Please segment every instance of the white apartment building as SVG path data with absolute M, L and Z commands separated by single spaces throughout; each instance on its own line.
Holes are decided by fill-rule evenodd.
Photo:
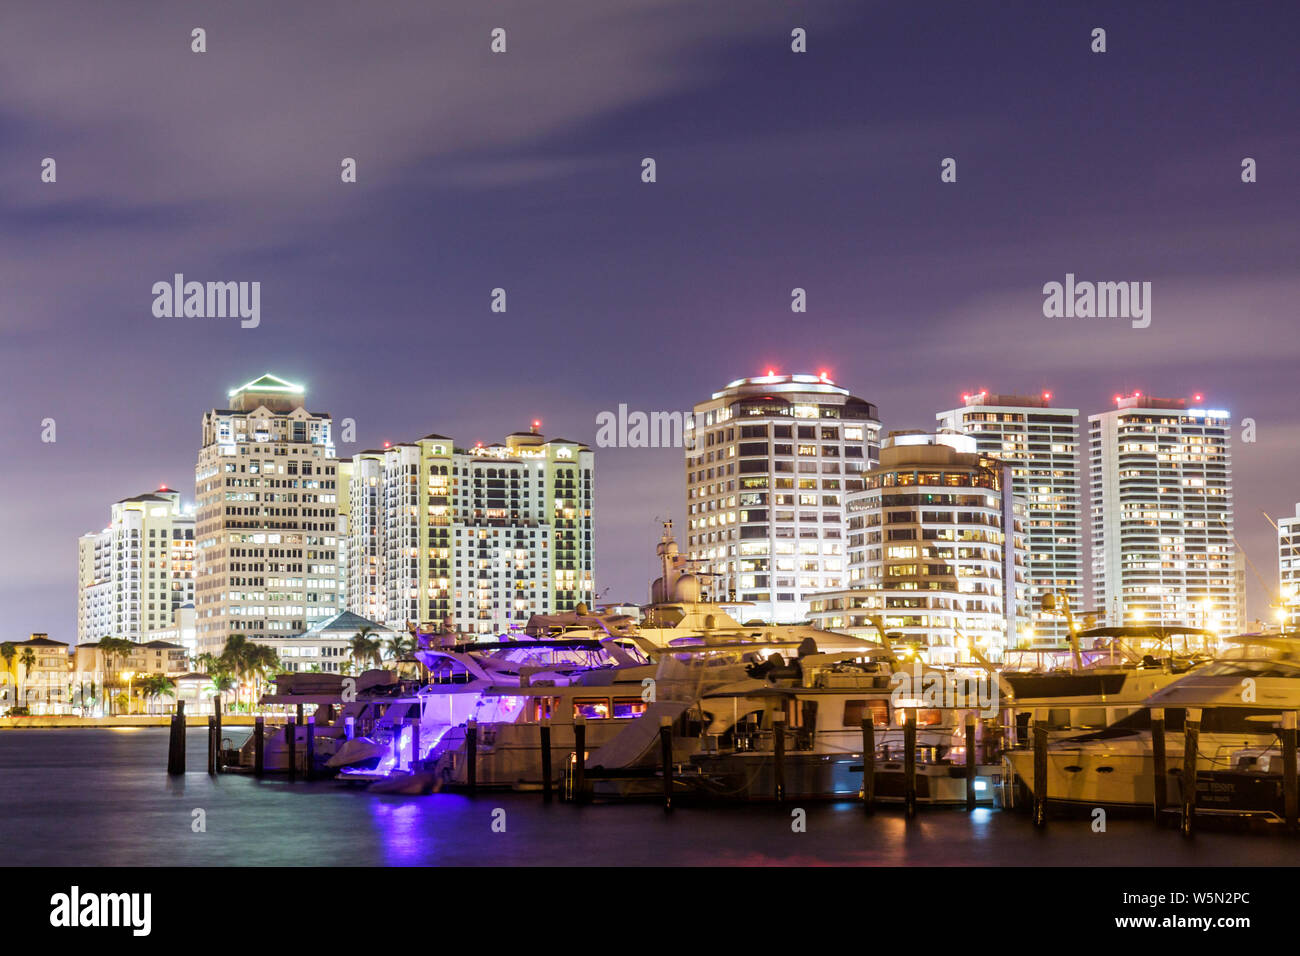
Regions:
M 777 623 L 801 622 L 808 616 L 810 595 L 846 586 L 844 535 L 846 495 L 862 488 L 862 475 L 878 458 L 880 428 L 877 408 L 822 375 L 773 374 L 736 380 L 696 406 L 686 434 L 687 558 L 698 570 L 710 600 L 751 602 L 753 617 Z
M 279 656 L 281 672 L 359 673 L 376 665 L 372 662 L 357 662 L 352 655 L 352 639 L 365 630 L 367 637 L 378 642 L 382 649 L 398 632 L 348 611 L 343 611 L 315 624 L 304 632 L 299 634 L 257 639 L 256 643 L 271 647 Z
M 1297 504 L 1295 515 L 1282 518 L 1278 521 L 1279 573 L 1281 605 L 1279 618 L 1289 630 L 1300 628 L 1300 504 Z
M 1010 464 L 1013 495 L 1024 499 L 1027 522 L 1029 597 L 1034 638 L 1062 641 L 1068 637 L 1068 625 L 1063 617 L 1038 610 L 1043 594 L 1063 590 L 1076 614 L 1083 609 L 1083 540 L 1079 448 L 1078 409 L 1054 405 L 1050 391 L 1038 396 L 995 394 L 983 391 L 962 396 L 962 406 L 936 414 L 938 427 L 973 436 L 978 453 Z
M 932 665 L 973 661 L 972 649 L 990 660 L 998 660 L 1006 648 L 1021 641 L 1029 628 L 1024 502 L 1012 493 L 1008 465 L 980 454 L 974 437 L 954 432 L 897 432 L 890 435 L 881 449 L 879 466 L 866 474 L 863 490 L 848 496 L 848 588 L 813 596 L 811 618 L 817 625 L 877 640 L 877 621 L 897 644 L 914 647 Z
M 349 609 L 403 631 L 412 623 L 473 636 L 496 635 L 524 625 L 531 615 L 563 612 L 594 603 L 592 516 L 594 455 L 586 445 L 563 439 L 547 439 L 534 429 L 509 435 L 506 442 L 458 449 L 452 439 L 438 434 L 354 455 L 349 490 Z
M 138 642 L 148 639 L 149 632 L 170 626 L 178 609 L 193 601 L 195 592 L 195 519 L 192 509 L 181 506 L 180 494 L 163 486 L 158 491 L 124 499 L 110 506 L 110 522 L 102 531 L 85 534 L 78 540 L 78 643 L 96 642 L 105 637 L 123 638 Z
M 1110 624 L 1158 623 L 1200 626 L 1232 633 L 1245 626 L 1233 536 L 1230 417 L 1228 411 L 1204 407 L 1198 395 L 1193 400 L 1152 398 L 1136 392 L 1129 396 L 1116 396 L 1116 409 L 1089 417 L 1089 439 L 1094 602 Z
M 230 391 L 227 406 L 204 414 L 202 443 L 196 467 L 196 517 L 197 569 L 195 596 L 198 651 L 219 654 L 233 633 L 253 639 L 298 633 L 337 613 L 341 606 L 337 468 L 329 415 L 304 408 L 304 388 L 269 374 Z

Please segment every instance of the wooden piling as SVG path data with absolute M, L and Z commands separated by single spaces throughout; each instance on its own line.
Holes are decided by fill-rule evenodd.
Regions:
M 659 734 L 660 738 L 663 780 L 664 812 L 671 812 L 672 808 L 673 775 L 672 717 L 662 716 L 660 722 Z
M 967 811 L 973 811 L 976 807 L 976 713 L 968 712 L 965 717 L 965 785 L 966 807 Z
M 466 723 L 466 760 L 467 786 L 470 793 L 476 793 L 477 785 L 477 720 L 469 719 Z
M 1042 827 L 1046 825 L 1047 817 L 1048 783 L 1049 778 L 1048 761 L 1048 730 L 1046 720 L 1038 719 L 1036 713 L 1032 725 L 1033 763 L 1034 772 L 1032 818 L 1035 826 Z
M 785 724 L 786 716 L 784 711 L 777 711 L 773 716 L 774 790 L 774 798 L 779 803 L 784 801 L 786 792 L 785 779 Z
M 1184 723 L 1184 756 L 1182 774 L 1182 802 L 1181 831 L 1184 835 L 1191 836 L 1195 828 L 1196 789 L 1201 708 L 1187 708 Z
M 287 751 L 287 770 L 290 782 L 295 780 L 297 775 L 296 744 L 296 725 L 291 721 L 287 721 L 284 727 L 284 735 Z
M 185 729 L 184 701 L 177 701 L 177 709 L 171 720 L 169 736 L 168 767 L 168 775 L 183 775 L 185 771 Z
M 573 780 L 573 800 L 577 803 L 585 802 L 585 770 L 586 748 L 586 718 L 578 714 L 574 719 L 575 762 Z
M 298 726 L 302 726 L 304 722 L 304 705 L 301 701 L 296 704 L 296 723 Z
M 863 767 L 862 787 L 864 811 L 869 814 L 874 811 L 875 738 L 874 731 L 874 716 L 869 713 L 861 719 Z
M 1297 711 L 1285 711 L 1282 716 L 1282 725 L 1281 740 L 1283 767 L 1284 812 L 1287 831 L 1293 833 L 1297 830 L 1300 803 L 1300 794 L 1297 787 Z
M 265 718 L 259 715 L 255 718 L 254 731 L 254 775 L 259 778 L 264 776 L 265 730 Z
M 553 798 L 552 787 L 552 769 L 551 732 L 550 717 L 542 718 L 539 729 L 540 738 L 543 797 L 544 803 L 550 804 Z
M 217 772 L 217 761 L 216 752 L 217 746 L 215 717 L 210 715 L 208 719 L 208 735 L 207 742 L 208 746 L 207 755 L 207 771 L 209 775 L 215 775 Z
M 308 781 L 312 781 L 314 777 L 315 733 L 315 715 L 306 718 L 305 731 L 304 768 L 304 778 Z
M 905 711 L 904 722 L 904 794 L 905 816 L 910 818 L 915 816 L 917 803 L 916 780 L 916 763 L 917 759 L 916 744 L 916 711 L 909 709 Z
M 1166 744 L 1165 712 L 1164 708 L 1150 708 L 1150 718 L 1152 737 L 1153 767 L 1153 812 L 1156 823 L 1160 824 L 1167 799 L 1166 791 L 1168 778 Z
M 218 707 L 215 712 L 214 717 L 214 749 L 215 759 L 214 764 L 215 772 L 220 772 L 223 766 L 222 751 L 222 722 L 221 709 Z

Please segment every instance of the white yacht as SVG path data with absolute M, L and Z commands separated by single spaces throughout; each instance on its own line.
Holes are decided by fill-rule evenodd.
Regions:
M 1211 659 L 1220 639 L 1216 633 L 1193 627 L 1165 626 L 1094 627 L 1077 633 L 1070 648 L 1039 650 L 1014 650 L 1006 652 L 1000 677 L 1013 696 L 1018 741 L 1027 742 L 1029 722 L 1035 714 L 1047 723 L 1052 739 L 1103 729 L 1142 709 L 1145 699 Z
M 1144 701 L 1142 707 L 1103 729 L 1051 743 L 1048 749 L 1048 801 L 1092 807 L 1152 807 L 1156 788 L 1149 708 L 1164 708 L 1167 774 L 1163 782 L 1166 804 L 1179 801 L 1184 755 L 1183 721 L 1188 708 L 1201 710 L 1198 771 L 1228 770 L 1237 765 L 1237 752 L 1275 745 L 1283 711 L 1300 709 L 1300 643 L 1293 639 L 1246 637 L 1231 639 L 1245 645 L 1239 653 L 1206 664 L 1163 686 Z M 1011 797 L 1016 804 L 1025 801 L 1035 786 L 1032 749 L 1018 749 L 1007 752 L 1007 780 L 1017 785 Z

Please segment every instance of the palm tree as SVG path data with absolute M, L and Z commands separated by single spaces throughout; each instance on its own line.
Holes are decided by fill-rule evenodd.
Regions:
M 350 641 L 351 655 L 360 666 L 368 662 L 372 662 L 377 666 L 382 663 L 382 650 L 379 640 L 369 637 L 374 629 L 367 626 L 359 629 L 357 633 Z
M 254 701 L 260 698 L 261 685 L 271 675 L 280 670 L 281 666 L 277 652 L 268 645 L 255 644 L 250 646 L 247 656 L 247 662 L 253 678 Z
M 105 695 L 109 703 L 109 716 L 111 716 L 113 695 L 107 692 L 109 684 L 116 684 L 117 678 L 117 659 L 123 657 L 129 657 L 136 647 L 135 643 L 127 639 L 114 637 L 105 637 L 99 643 L 99 647 L 105 658 Z
M 228 639 L 218 661 L 219 670 L 235 677 L 241 686 L 253 673 L 253 657 L 256 652 L 256 645 L 250 644 L 243 634 L 233 634 Z M 236 692 L 238 704 L 239 688 Z
M 149 674 L 140 682 L 141 695 L 148 701 L 158 697 L 167 696 L 174 697 L 176 690 L 175 681 L 161 674 Z
M 4 659 L 5 667 L 5 671 L 13 673 L 13 700 L 9 702 L 11 706 L 16 706 L 17 702 L 17 673 L 14 662 L 17 653 L 15 645 L 11 642 L 0 643 L 0 658 Z M 0 698 L 0 702 L 3 702 L 3 698 Z
M 26 685 L 30 677 L 31 669 L 36 665 L 36 657 L 31 647 L 25 647 L 21 653 L 19 660 L 24 669 L 24 676 L 23 681 L 24 687 L 24 691 L 22 695 L 23 705 L 27 705 Z
M 209 674 L 214 673 L 218 666 L 218 661 L 217 657 L 207 651 L 198 655 L 195 659 L 195 664 L 202 673 Z
M 218 672 L 212 676 L 212 681 L 206 690 L 209 696 L 225 695 L 237 686 L 235 680 L 229 673 Z

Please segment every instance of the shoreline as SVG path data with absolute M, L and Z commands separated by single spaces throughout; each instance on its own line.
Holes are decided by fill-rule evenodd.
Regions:
M 170 726 L 172 715 L 121 715 L 101 718 L 51 715 L 28 717 L 0 717 L 0 730 L 83 728 L 131 728 L 154 727 L 165 728 Z M 221 720 L 223 727 L 236 726 L 252 728 L 257 715 L 223 715 Z M 186 727 L 207 727 L 208 715 L 189 715 L 185 717 Z M 273 715 L 265 715 L 271 720 Z

